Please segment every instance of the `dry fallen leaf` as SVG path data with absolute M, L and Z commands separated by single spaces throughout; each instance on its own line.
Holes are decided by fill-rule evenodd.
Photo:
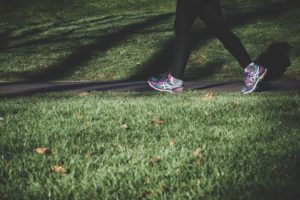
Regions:
M 41 147 L 43 148 L 38 148 L 34 149 L 35 152 L 39 154 L 46 155 L 50 155 L 51 154 L 51 150 L 49 148 L 45 148 Z
M 58 173 L 67 173 L 67 171 L 64 167 L 59 165 L 56 165 L 51 168 L 51 172 Z
M 202 152 L 201 148 L 196 148 L 194 152 L 193 153 L 193 154 L 196 158 L 200 158 L 202 153 Z
M 236 101 L 238 102 L 234 102 L 235 108 L 240 108 L 240 102 Z
M 150 196 L 155 194 L 155 192 L 153 191 L 147 191 L 143 192 L 141 196 L 144 197 Z
M 193 153 L 194 157 L 195 155 L 195 160 L 194 164 L 197 166 L 200 166 L 201 162 L 202 151 L 201 148 L 196 148 L 194 152 Z
M 196 161 L 195 159 L 194 163 L 196 166 L 200 166 L 201 164 L 201 159 L 200 158 L 196 158 Z
M 166 185 L 162 184 L 160 184 L 159 192 L 160 191 L 162 193 L 168 191 L 168 187 Z
M 196 183 L 197 187 L 200 187 L 201 182 L 200 179 L 197 179 Z
M 175 146 L 176 145 L 176 141 L 177 140 L 173 139 L 168 143 L 172 146 Z
M 95 153 L 97 152 L 87 152 L 85 155 L 86 158 L 89 158 L 97 154 Z
M 158 164 L 161 160 L 161 158 L 157 157 L 150 157 L 149 160 L 149 164 L 152 165 Z
M 214 93 L 212 92 L 210 92 L 206 94 L 201 98 L 204 100 L 212 100 L 214 97 Z
M 179 174 L 182 170 L 180 166 L 176 168 L 176 173 Z
M 151 117 L 152 113 L 148 111 L 146 112 L 148 116 L 149 114 Z
M 128 125 L 125 123 L 121 125 L 122 130 L 123 129 L 127 129 L 125 130 L 129 129 Z
M 164 125 L 166 122 L 158 118 L 153 120 L 152 119 L 152 123 L 158 125 Z
M 87 92 L 82 92 L 80 93 L 79 94 L 80 97 L 88 96 L 90 94 Z
M 209 114 L 206 110 L 204 113 L 207 117 Z

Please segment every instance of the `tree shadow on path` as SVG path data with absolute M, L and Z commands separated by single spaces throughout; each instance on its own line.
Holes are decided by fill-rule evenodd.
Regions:
M 54 29 L 58 27 L 64 27 L 77 26 L 76 28 L 72 27 L 72 29 L 59 34 L 55 34 L 47 37 L 45 38 L 40 38 L 34 39 L 20 43 L 20 44 L 11 45 L 5 49 L 0 49 L 0 51 L 3 50 L 10 50 L 18 48 L 43 45 L 51 43 L 59 43 L 70 40 L 75 41 L 82 39 L 95 39 L 96 35 L 95 37 L 84 36 L 78 37 L 74 37 L 71 39 L 66 37 L 77 31 L 86 29 L 89 26 L 96 26 L 96 25 L 108 23 L 107 20 L 112 20 L 117 17 L 115 16 L 105 16 L 105 17 L 88 20 L 86 20 L 83 22 L 73 22 L 68 20 L 68 21 L 64 20 L 64 21 L 61 20 L 51 24 L 47 26 L 39 27 L 35 27 L 29 30 L 25 31 L 21 34 L 17 36 L 12 37 L 11 35 L 9 38 L 11 40 L 16 40 L 30 36 L 40 34 L 52 29 Z M 101 29 L 104 30 L 106 29 Z
M 27 76 L 25 79 L 27 81 L 53 80 L 65 77 L 72 72 L 77 68 L 90 59 L 99 52 L 108 50 L 118 44 L 127 39 L 129 35 L 134 33 L 138 30 L 156 23 L 161 20 L 165 19 L 173 15 L 173 13 L 168 13 L 162 15 L 156 16 L 144 21 L 137 23 L 129 25 L 114 33 L 105 36 L 93 43 L 82 47 L 68 56 L 63 60 L 53 65 L 46 69 Z

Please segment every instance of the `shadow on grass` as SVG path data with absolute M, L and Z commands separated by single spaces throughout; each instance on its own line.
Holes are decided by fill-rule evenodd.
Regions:
M 276 117 L 266 118 L 266 122 L 271 121 L 272 122 L 272 129 L 263 134 L 254 135 L 247 138 L 248 142 L 255 144 L 257 148 L 253 148 L 253 152 L 256 151 L 254 159 L 249 159 L 249 162 L 244 166 L 248 167 L 250 165 L 257 168 L 257 172 L 253 174 L 249 177 L 252 183 L 245 185 L 252 199 L 285 200 L 300 200 L 300 146 L 298 142 L 293 142 L 295 137 L 299 138 L 299 127 L 300 113 L 294 110 L 297 108 L 298 104 L 296 100 L 290 100 L 280 105 L 268 105 L 269 100 L 267 96 L 261 96 L 260 100 L 262 113 L 267 113 L 272 110 L 276 109 L 285 114 L 280 114 Z M 289 63 L 287 58 L 285 58 L 285 53 L 289 53 L 290 46 L 285 43 L 275 43 L 268 48 L 266 52 L 261 55 L 258 60 L 263 63 L 271 65 L 269 80 L 274 80 L 280 76 L 281 76 L 282 72 Z M 278 60 L 279 64 L 273 63 L 270 57 L 270 54 L 276 57 L 276 52 L 279 53 L 282 49 L 282 60 Z M 269 146 L 274 149 L 268 153 L 263 152 L 261 148 L 263 145 Z M 242 187 L 237 185 L 235 192 L 241 191 Z M 257 179 L 251 178 L 257 174 L 259 175 Z M 232 191 L 233 187 L 228 187 L 228 191 Z M 244 155 L 241 153 L 241 159 L 244 159 Z M 278 59 L 274 57 L 273 59 Z
M 286 153 L 286 155 L 279 158 L 275 157 L 264 160 L 263 158 L 258 158 L 261 165 L 265 165 L 266 166 L 271 164 L 265 160 L 273 159 L 277 159 L 274 167 L 272 172 L 273 176 L 266 180 L 270 183 L 262 184 L 258 184 L 254 186 L 252 193 L 256 199 L 260 199 L 264 196 L 264 199 L 277 200 L 282 200 L 286 199 L 291 200 L 300 200 L 300 190 L 299 192 L 300 184 L 300 154 L 299 150 L 292 152 Z
M 272 81 L 277 80 L 283 76 L 287 69 L 291 64 L 290 57 L 291 46 L 288 43 L 284 42 L 280 42 L 272 44 L 268 47 L 266 51 L 261 54 L 256 60 L 257 63 L 262 65 L 266 67 L 268 70 L 268 72 L 266 76 L 263 81 L 259 84 L 259 90 L 257 91 L 266 91 L 271 90 L 273 89 L 269 81 Z
M 23 39 L 29 36 L 36 35 L 43 33 L 54 28 L 60 27 L 65 27 L 70 28 L 71 26 L 76 26 L 76 28 L 72 27 L 71 30 L 68 30 L 58 34 L 54 34 L 48 37 L 35 39 L 23 42 L 19 44 L 11 45 L 10 46 L 3 49 L 1 50 L 3 51 L 8 50 L 8 51 L 19 48 L 26 47 L 35 46 L 39 46 L 47 44 L 59 43 L 67 41 L 71 41 L 83 39 L 95 39 L 98 37 L 96 36 L 92 37 L 86 36 L 78 37 L 66 38 L 74 32 L 81 30 L 83 30 L 89 26 L 96 26 L 102 24 L 109 23 L 111 19 L 112 20 L 116 20 L 119 16 L 104 16 L 106 17 L 102 17 L 94 19 L 85 20 L 81 22 L 73 22 L 69 19 L 68 21 L 62 20 L 60 20 L 56 22 L 46 26 L 40 27 L 36 25 L 35 26 L 37 27 L 34 27 L 29 30 L 24 31 L 20 34 L 17 36 L 11 37 L 11 35 L 8 39 L 12 41 L 14 40 Z
M 29 81 L 52 80 L 61 78 L 66 76 L 71 73 L 77 68 L 90 59 L 99 52 L 108 50 L 118 44 L 127 39 L 129 35 L 134 33 L 138 30 L 156 23 L 173 15 L 172 13 L 165 14 L 153 17 L 142 22 L 129 25 L 123 28 L 119 31 L 115 33 L 107 35 L 103 37 L 99 40 L 91 44 L 82 47 L 68 56 L 62 61 L 51 66 L 44 70 L 35 73 L 25 78 L 25 79 Z
M 300 5 L 300 2 L 293 0 L 285 0 L 287 1 L 274 3 L 271 5 L 266 5 L 258 10 L 250 11 L 246 13 L 237 15 L 226 19 L 226 23 L 230 28 L 237 26 L 245 24 L 247 22 L 264 18 L 273 18 L 281 15 L 282 13 L 295 8 Z M 160 74 L 164 73 L 168 71 L 172 64 L 173 39 L 166 42 L 165 43 L 159 52 L 158 52 L 151 58 L 146 62 L 142 64 L 143 68 L 139 69 L 136 73 L 129 78 L 129 80 L 144 80 L 151 76 L 156 76 Z M 193 43 L 193 50 L 197 47 L 202 44 L 203 45 L 206 41 L 212 37 L 212 36 L 207 29 L 199 29 L 193 33 L 192 39 Z M 269 54 L 274 54 L 275 50 L 286 48 L 285 45 L 276 45 L 268 50 Z M 266 54 L 260 57 L 260 61 L 265 61 L 268 65 L 270 61 L 266 60 Z M 205 77 L 210 75 L 214 71 L 207 70 L 203 76 Z M 190 76 L 186 75 L 185 78 L 188 79 L 193 79 L 195 76 L 190 73 Z M 275 64 L 273 63 L 267 66 L 272 66 Z M 273 69 L 277 68 L 276 67 L 272 67 Z M 271 70 L 274 72 L 275 70 Z
M 284 74 L 287 69 L 291 64 L 290 58 L 289 54 L 291 50 L 291 46 L 288 43 L 284 42 L 280 42 L 272 44 L 268 47 L 266 51 L 261 54 L 256 60 L 256 62 L 268 68 L 268 72 L 264 80 L 268 80 L 273 81 L 278 79 Z
M 1 49 L 5 48 L 6 44 L 7 46 L 9 34 L 8 32 L 0 32 L 0 52 L 1 50 Z
M 214 62 L 212 63 L 207 63 L 203 66 L 195 65 L 192 64 L 188 70 L 187 71 L 185 76 L 188 77 L 188 80 L 197 80 L 201 79 L 206 78 L 210 75 L 212 75 L 217 71 L 222 68 L 222 66 L 225 64 L 221 62 Z
M 237 176 L 237 180 L 229 180 L 229 182 L 224 181 L 221 186 L 220 190 L 224 192 L 224 189 L 228 195 L 225 199 L 240 199 L 241 195 L 247 199 L 282 200 L 300 200 L 300 193 L 299 189 L 300 185 L 300 154 L 299 150 L 292 152 L 286 152 L 281 155 L 260 155 L 260 153 L 256 150 L 252 150 L 256 156 L 241 168 L 241 172 L 247 176 L 245 177 L 241 176 L 240 178 L 245 180 L 245 182 L 237 183 L 240 181 Z M 256 173 L 249 177 L 249 171 L 252 167 L 256 170 L 251 173 Z M 244 160 L 243 154 L 237 156 L 236 159 Z M 232 163 L 236 163 L 236 160 L 233 160 Z M 237 169 L 232 169 L 233 172 Z M 260 175 L 258 178 L 256 174 Z M 260 145 L 266 145 L 265 143 Z M 256 142 L 253 142 L 254 145 Z

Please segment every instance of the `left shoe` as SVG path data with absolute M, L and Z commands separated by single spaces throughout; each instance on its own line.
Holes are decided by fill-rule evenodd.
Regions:
M 150 77 L 148 80 L 148 83 L 150 87 L 158 91 L 165 92 L 174 93 L 178 93 L 182 92 L 184 88 L 183 81 L 179 79 L 175 79 L 171 74 L 167 74 L 166 76 L 163 76 L 159 78 L 154 77 Z
M 246 67 L 244 73 L 244 78 L 245 86 L 241 89 L 241 93 L 243 94 L 247 94 L 251 93 L 255 91 L 259 82 L 264 78 L 267 72 L 267 69 L 260 65 L 253 63 L 252 63 Z

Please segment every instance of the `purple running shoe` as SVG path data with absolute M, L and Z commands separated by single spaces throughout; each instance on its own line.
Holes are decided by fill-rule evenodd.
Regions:
M 183 81 L 179 79 L 175 79 L 171 74 L 166 75 L 168 76 L 159 77 L 161 78 L 151 77 L 148 80 L 148 82 L 149 86 L 154 89 L 158 91 L 174 93 L 178 93 L 183 91 L 184 87 L 183 85 Z
M 244 73 L 244 78 L 245 86 L 241 89 L 241 93 L 246 94 L 252 93 L 252 92 L 256 90 L 258 84 L 265 76 L 267 72 L 267 68 L 266 70 L 263 66 L 253 63 L 252 63 L 246 67 Z

